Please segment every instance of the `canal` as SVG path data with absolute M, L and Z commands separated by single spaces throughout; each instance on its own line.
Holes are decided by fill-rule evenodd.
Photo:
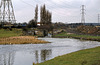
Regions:
M 91 48 L 93 48 L 99 46 L 100 46 L 100 42 L 92 41 L 85 41 L 76 39 L 62 38 L 38 38 L 44 40 L 51 42 L 53 43 L 43 44 L 28 44 L 22 45 L 24 44 L 20 45 L 0 45 L 0 65 L 32 65 L 34 63 L 40 63 L 54 58 L 58 56 L 59 56 L 73 52 L 80 50 Z

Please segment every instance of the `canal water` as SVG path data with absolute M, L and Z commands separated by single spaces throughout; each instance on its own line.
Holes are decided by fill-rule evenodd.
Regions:
M 59 56 L 73 52 L 84 49 L 92 48 L 95 47 L 100 46 L 100 42 L 92 41 L 84 41 L 75 39 L 63 38 L 38 38 L 44 40 L 48 41 L 53 43 L 43 44 L 28 44 L 22 45 L 24 44 L 20 45 L 0 45 L 0 65 L 32 65 L 34 63 L 40 63 L 54 58 L 58 56 Z

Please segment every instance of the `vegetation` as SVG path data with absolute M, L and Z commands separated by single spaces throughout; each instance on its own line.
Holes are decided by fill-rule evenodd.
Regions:
M 38 64 L 35 65 L 100 65 L 100 47 L 96 47 L 98 48 L 86 49 L 88 50 L 83 50 L 76 52 L 71 53 L 66 55 L 60 56 L 48 61 Z
M 41 26 L 47 26 L 51 26 L 52 22 L 51 23 L 52 18 L 51 20 L 52 16 L 52 14 L 47 10 L 46 9 L 45 5 L 43 6 L 41 6 L 40 15 L 40 22 Z M 28 24 L 28 27 L 31 28 L 35 28 L 33 27 L 37 28 L 38 15 L 38 5 L 36 5 L 35 11 L 35 15 L 34 19 L 30 20 Z M 49 27 L 49 28 L 50 28 L 51 27 Z
M 31 43 L 33 44 L 46 43 L 50 43 L 42 40 L 38 40 L 36 37 L 30 36 L 18 36 L 16 37 L 10 37 L 4 38 L 0 38 L 0 44 L 27 44 Z
M 37 26 L 37 21 L 36 23 L 34 19 L 33 19 L 31 20 L 30 20 L 27 26 L 29 27 L 27 28 L 36 28 Z
M 38 18 L 38 5 L 36 5 L 35 11 L 35 15 L 34 20 L 37 24 Z
M 79 26 L 78 25 L 77 30 L 79 33 L 87 34 L 96 35 L 100 35 L 100 29 L 94 26 Z
M 9 37 L 14 36 L 18 36 L 22 35 L 22 29 L 0 29 L 0 38 L 3 37 Z
M 42 30 L 43 34 L 43 36 L 47 36 L 49 32 L 53 30 L 53 26 L 51 20 L 52 20 L 52 16 L 51 12 L 50 12 L 47 10 L 45 5 L 41 6 L 40 13 L 40 26 L 37 26 L 38 16 L 38 5 L 36 5 L 35 11 L 35 15 L 34 19 L 30 20 L 28 24 L 28 28 L 34 28 L 41 30 Z M 36 29 L 34 29 L 34 30 L 35 30 Z
M 51 20 L 52 14 L 47 10 L 46 9 L 45 4 L 42 8 L 41 6 L 40 17 L 41 18 L 40 21 L 41 25 L 45 25 L 43 24 L 50 25 L 51 24 Z
M 95 40 L 93 41 L 97 40 L 95 41 L 100 41 L 100 36 L 96 36 L 86 35 L 82 35 L 74 34 L 63 32 L 61 33 L 60 33 L 56 35 L 52 36 L 55 37 L 59 37 L 64 38 L 64 37 L 68 38 L 66 37 L 71 38 L 75 38 L 87 40 Z
M 45 5 L 43 5 L 42 7 L 41 5 L 40 16 L 40 26 L 37 28 L 40 30 L 42 30 L 43 34 L 44 37 L 48 35 L 48 33 L 52 31 L 53 30 L 53 26 L 51 20 L 52 22 L 52 16 L 51 12 L 50 12 L 47 10 Z
M 11 29 L 13 30 L 5 29 L 0 29 L 0 44 L 27 44 L 30 43 L 35 44 L 39 43 L 37 44 L 42 43 L 49 43 L 49 42 L 41 40 L 39 40 L 35 37 L 31 36 L 19 36 L 22 35 L 22 29 Z
M 67 25 L 61 22 L 57 22 L 53 24 L 55 30 L 56 29 L 64 29 L 68 28 Z
M 36 28 L 37 27 L 38 15 L 38 5 L 36 5 L 35 11 L 35 15 L 34 19 L 30 20 L 27 26 L 29 27 L 27 28 Z

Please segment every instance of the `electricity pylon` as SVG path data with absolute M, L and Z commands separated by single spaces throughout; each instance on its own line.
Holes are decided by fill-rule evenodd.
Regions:
M 98 14 L 98 25 L 100 22 L 100 14 Z
M 85 7 L 86 6 L 82 5 L 82 10 L 81 8 L 82 13 L 80 14 L 82 14 L 81 19 L 81 23 L 84 24 L 85 22 Z
M 10 0 L 1 0 L 0 9 L 0 22 L 3 24 L 10 23 L 11 24 L 16 23 L 14 12 L 13 5 L 12 6 L 12 1 Z

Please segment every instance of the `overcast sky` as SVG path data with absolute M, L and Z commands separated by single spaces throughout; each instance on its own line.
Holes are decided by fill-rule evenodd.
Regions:
M 97 18 L 98 20 L 97 14 L 100 13 L 100 0 L 12 0 L 13 5 L 16 18 L 17 22 L 27 22 L 32 19 L 34 18 L 34 12 L 36 4 L 38 4 L 39 8 L 40 11 L 40 6 L 44 4 L 46 4 L 46 8 L 51 12 L 52 12 L 52 20 L 53 22 L 57 22 L 72 23 L 80 23 L 81 21 L 81 6 L 84 5 L 85 5 L 85 10 L 86 8 L 85 15 L 86 21 L 87 23 L 92 22 L 90 23 L 94 22 L 96 23 L 98 22 Z M 39 19 L 38 21 L 40 21 Z

